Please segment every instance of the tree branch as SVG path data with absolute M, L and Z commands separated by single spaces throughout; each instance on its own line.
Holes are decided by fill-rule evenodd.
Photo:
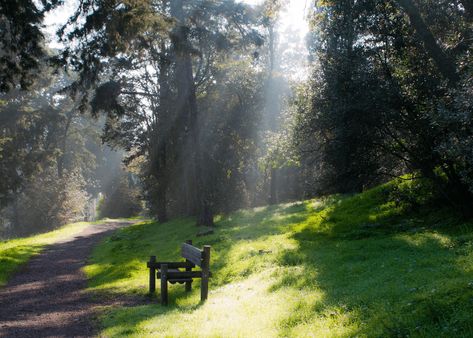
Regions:
M 418 8 L 412 0 L 396 0 L 404 10 L 408 16 L 411 24 L 415 30 L 417 35 L 422 42 L 427 52 L 432 59 L 443 76 L 449 80 L 451 84 L 456 84 L 459 79 L 454 61 L 446 54 L 438 44 L 435 38 L 423 19 Z

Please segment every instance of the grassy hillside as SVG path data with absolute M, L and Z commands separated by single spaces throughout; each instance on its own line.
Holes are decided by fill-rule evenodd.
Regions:
M 159 261 L 179 258 L 179 244 L 186 239 L 193 239 L 196 245 L 211 244 L 212 248 L 211 266 L 214 276 L 211 280 L 209 301 L 199 304 L 199 287 L 187 295 L 182 285 L 170 286 L 170 307 L 163 307 L 155 300 L 149 305 L 110 309 L 101 319 L 104 336 L 237 337 L 313 336 L 322 337 L 380 336 L 459 337 L 473 336 L 473 233 L 470 223 L 463 223 L 448 210 L 439 208 L 411 207 L 423 201 L 413 194 L 409 205 L 392 202 L 401 194 L 408 194 L 413 183 L 392 182 L 356 196 L 314 200 L 238 212 L 218 220 L 215 233 L 206 237 L 195 238 L 197 230 L 192 219 L 181 219 L 162 224 L 145 222 L 120 231 L 105 241 L 95 250 L 91 263 L 86 269 L 90 282 L 90 289 L 101 292 L 146 295 L 148 277 L 145 263 L 151 254 L 156 254 Z

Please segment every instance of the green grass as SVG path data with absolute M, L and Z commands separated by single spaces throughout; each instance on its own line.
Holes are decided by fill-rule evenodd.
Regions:
M 150 255 L 157 254 L 160 261 L 179 258 L 179 244 L 186 239 L 193 239 L 196 245 L 212 244 L 211 267 L 214 275 L 211 280 L 209 300 L 200 304 L 198 282 L 192 293 L 186 294 L 182 285 L 170 286 L 170 306 L 162 307 L 156 300 L 150 305 L 108 309 L 101 318 L 102 329 L 101 336 L 230 337 L 385 337 L 473 337 L 473 233 L 470 223 L 462 223 L 449 209 L 421 207 L 413 210 L 404 204 L 391 202 L 393 192 L 407 191 L 412 182 L 392 182 L 349 198 L 341 196 L 237 212 L 218 220 L 215 233 L 206 237 L 195 238 L 196 230 L 193 219 L 177 219 L 164 224 L 144 222 L 119 231 L 96 248 L 86 272 L 90 278 L 90 289 L 107 294 L 146 295 L 148 274 L 144 264 Z
M 23 238 L 12 239 L 4 241 L 0 241 L 0 287 L 3 286 L 7 283 L 9 277 L 31 258 L 32 256 L 41 252 L 45 246 L 68 238 L 80 233 L 83 230 L 92 224 L 88 222 L 80 222 L 78 223 L 68 224 L 56 230 Z

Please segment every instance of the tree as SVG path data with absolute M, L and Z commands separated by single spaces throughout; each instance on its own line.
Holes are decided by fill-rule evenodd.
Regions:
M 9 0 L 0 2 L 0 92 L 6 92 L 18 87 L 25 89 L 29 88 L 37 77 L 37 73 L 40 71 L 41 65 L 50 59 L 44 45 L 44 37 L 41 31 L 41 26 L 45 13 L 57 7 L 61 2 L 60 0 L 42 0 L 37 2 L 30 0 Z
M 414 28 L 419 38 L 423 43 L 426 50 L 434 61 L 437 67 L 444 77 L 450 81 L 453 85 L 460 79 L 456 71 L 456 67 L 453 61 L 442 49 L 438 44 L 432 33 L 423 20 L 418 8 L 412 0 L 398 0 L 398 2 L 408 15 L 411 24 Z
M 472 22 L 466 14 L 466 8 L 449 1 L 381 1 L 373 0 L 364 2 L 325 2 L 314 17 L 321 33 L 313 39 L 319 51 L 314 55 L 321 66 L 315 70 L 312 88 L 314 97 L 312 109 L 299 119 L 300 140 L 306 135 L 315 135 L 319 141 L 316 149 L 309 150 L 310 156 L 321 161 L 325 172 L 336 174 L 329 182 L 342 182 L 345 187 L 361 179 L 357 185 L 359 190 L 380 172 L 394 177 L 409 170 L 434 181 L 438 193 L 450 203 L 465 212 L 470 209 L 471 191 L 468 182 L 467 156 L 458 156 L 461 151 L 457 148 L 457 157 L 450 156 L 446 144 L 452 144 L 453 130 L 461 130 L 465 138 L 470 139 L 460 109 L 454 102 L 465 102 L 464 87 L 469 69 L 471 45 L 468 38 Z M 359 167 L 355 172 L 348 171 L 345 180 L 339 180 L 339 173 L 345 169 Z M 306 151 L 305 142 L 301 142 L 301 151 Z
M 113 2 L 116 6 L 100 1 L 85 2 L 75 17 L 86 16 L 83 27 L 72 32 L 69 37 L 80 42 L 80 49 L 89 52 L 84 54 L 78 50 L 66 50 L 63 55 L 70 64 L 75 65 L 81 75 L 78 82 L 68 88 L 72 93 L 99 86 L 92 103 L 95 111 L 104 110 L 109 114 L 108 132 L 109 140 L 125 136 L 115 132 L 127 123 L 128 130 L 141 130 L 140 135 L 149 135 L 134 142 L 132 136 L 124 137 L 132 142 L 125 141 L 129 147 L 133 144 L 138 146 L 138 153 L 149 157 L 151 171 L 156 180 L 158 199 L 162 200 L 167 190 L 165 183 L 170 178 L 162 176 L 171 157 L 180 161 L 190 154 L 190 161 L 186 163 L 182 177 L 186 180 L 188 212 L 197 215 L 197 224 L 213 225 L 212 202 L 209 189 L 210 180 L 202 166 L 207 158 L 201 148 L 201 115 L 198 109 L 197 94 L 199 88 L 206 88 L 213 80 L 214 65 L 232 50 L 244 44 L 252 43 L 261 44 L 261 37 L 252 27 L 252 18 L 246 6 L 229 1 L 196 3 L 188 1 L 158 2 L 140 1 L 132 3 Z M 149 107 L 157 107 L 157 114 L 153 114 L 156 124 L 150 124 L 142 128 L 146 113 L 136 115 L 139 104 L 137 95 L 150 102 Z M 135 79 L 130 83 L 117 78 L 118 75 L 130 80 L 130 74 L 125 71 L 126 67 L 138 69 L 145 77 L 145 81 Z M 137 91 L 137 83 L 141 90 L 150 85 L 142 85 L 149 78 L 156 78 L 157 91 Z M 149 60 L 156 65 L 147 76 L 148 68 L 140 55 L 150 56 Z M 103 65 L 103 59 L 108 59 L 113 66 L 109 69 Z M 155 45 L 150 36 L 155 36 L 160 43 Z M 90 14 L 84 14 L 92 7 L 96 9 Z M 172 105 L 173 111 L 167 111 Z M 89 99 L 84 96 L 84 103 Z
M 366 23 L 363 18 L 356 20 L 364 6 L 352 1 L 342 1 L 319 9 L 317 20 L 319 30 L 316 41 L 317 59 L 320 65 L 315 69 L 316 73 L 311 84 L 313 92 L 310 112 L 302 111 L 299 119 L 297 142 L 305 163 L 318 163 L 318 191 L 329 193 L 340 192 L 357 192 L 377 181 L 379 160 L 378 150 L 375 145 L 381 137 L 374 127 L 380 124 L 379 110 L 383 105 L 382 94 L 383 86 L 372 73 L 365 48 L 358 43 L 360 31 Z M 365 95 L 369 91 L 370 97 Z

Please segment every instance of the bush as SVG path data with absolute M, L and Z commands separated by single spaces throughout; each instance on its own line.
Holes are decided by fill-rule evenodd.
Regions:
M 79 221 L 85 219 L 85 213 L 89 198 L 84 189 L 85 182 L 81 175 L 74 173 L 70 173 L 63 176 L 63 178 L 58 178 L 54 170 L 50 169 L 42 172 L 28 180 L 23 190 L 15 197 L 10 205 L 2 211 L 2 219 L 7 220 L 8 227 L 8 231 L 12 235 L 25 235 L 45 230 L 53 229 L 70 222 Z
M 142 210 L 141 200 L 139 190 L 135 187 L 133 183 L 129 181 L 124 174 L 115 180 L 114 180 L 99 202 L 98 207 L 98 214 L 100 219 L 106 217 L 111 218 L 130 217 L 138 215 Z
M 434 202 L 436 198 L 436 191 L 432 181 L 424 178 L 415 178 L 408 175 L 406 175 L 392 182 L 394 184 L 390 184 L 389 195 L 389 200 L 394 202 L 397 206 L 401 206 L 406 210 L 414 210 L 421 206 L 427 205 Z

